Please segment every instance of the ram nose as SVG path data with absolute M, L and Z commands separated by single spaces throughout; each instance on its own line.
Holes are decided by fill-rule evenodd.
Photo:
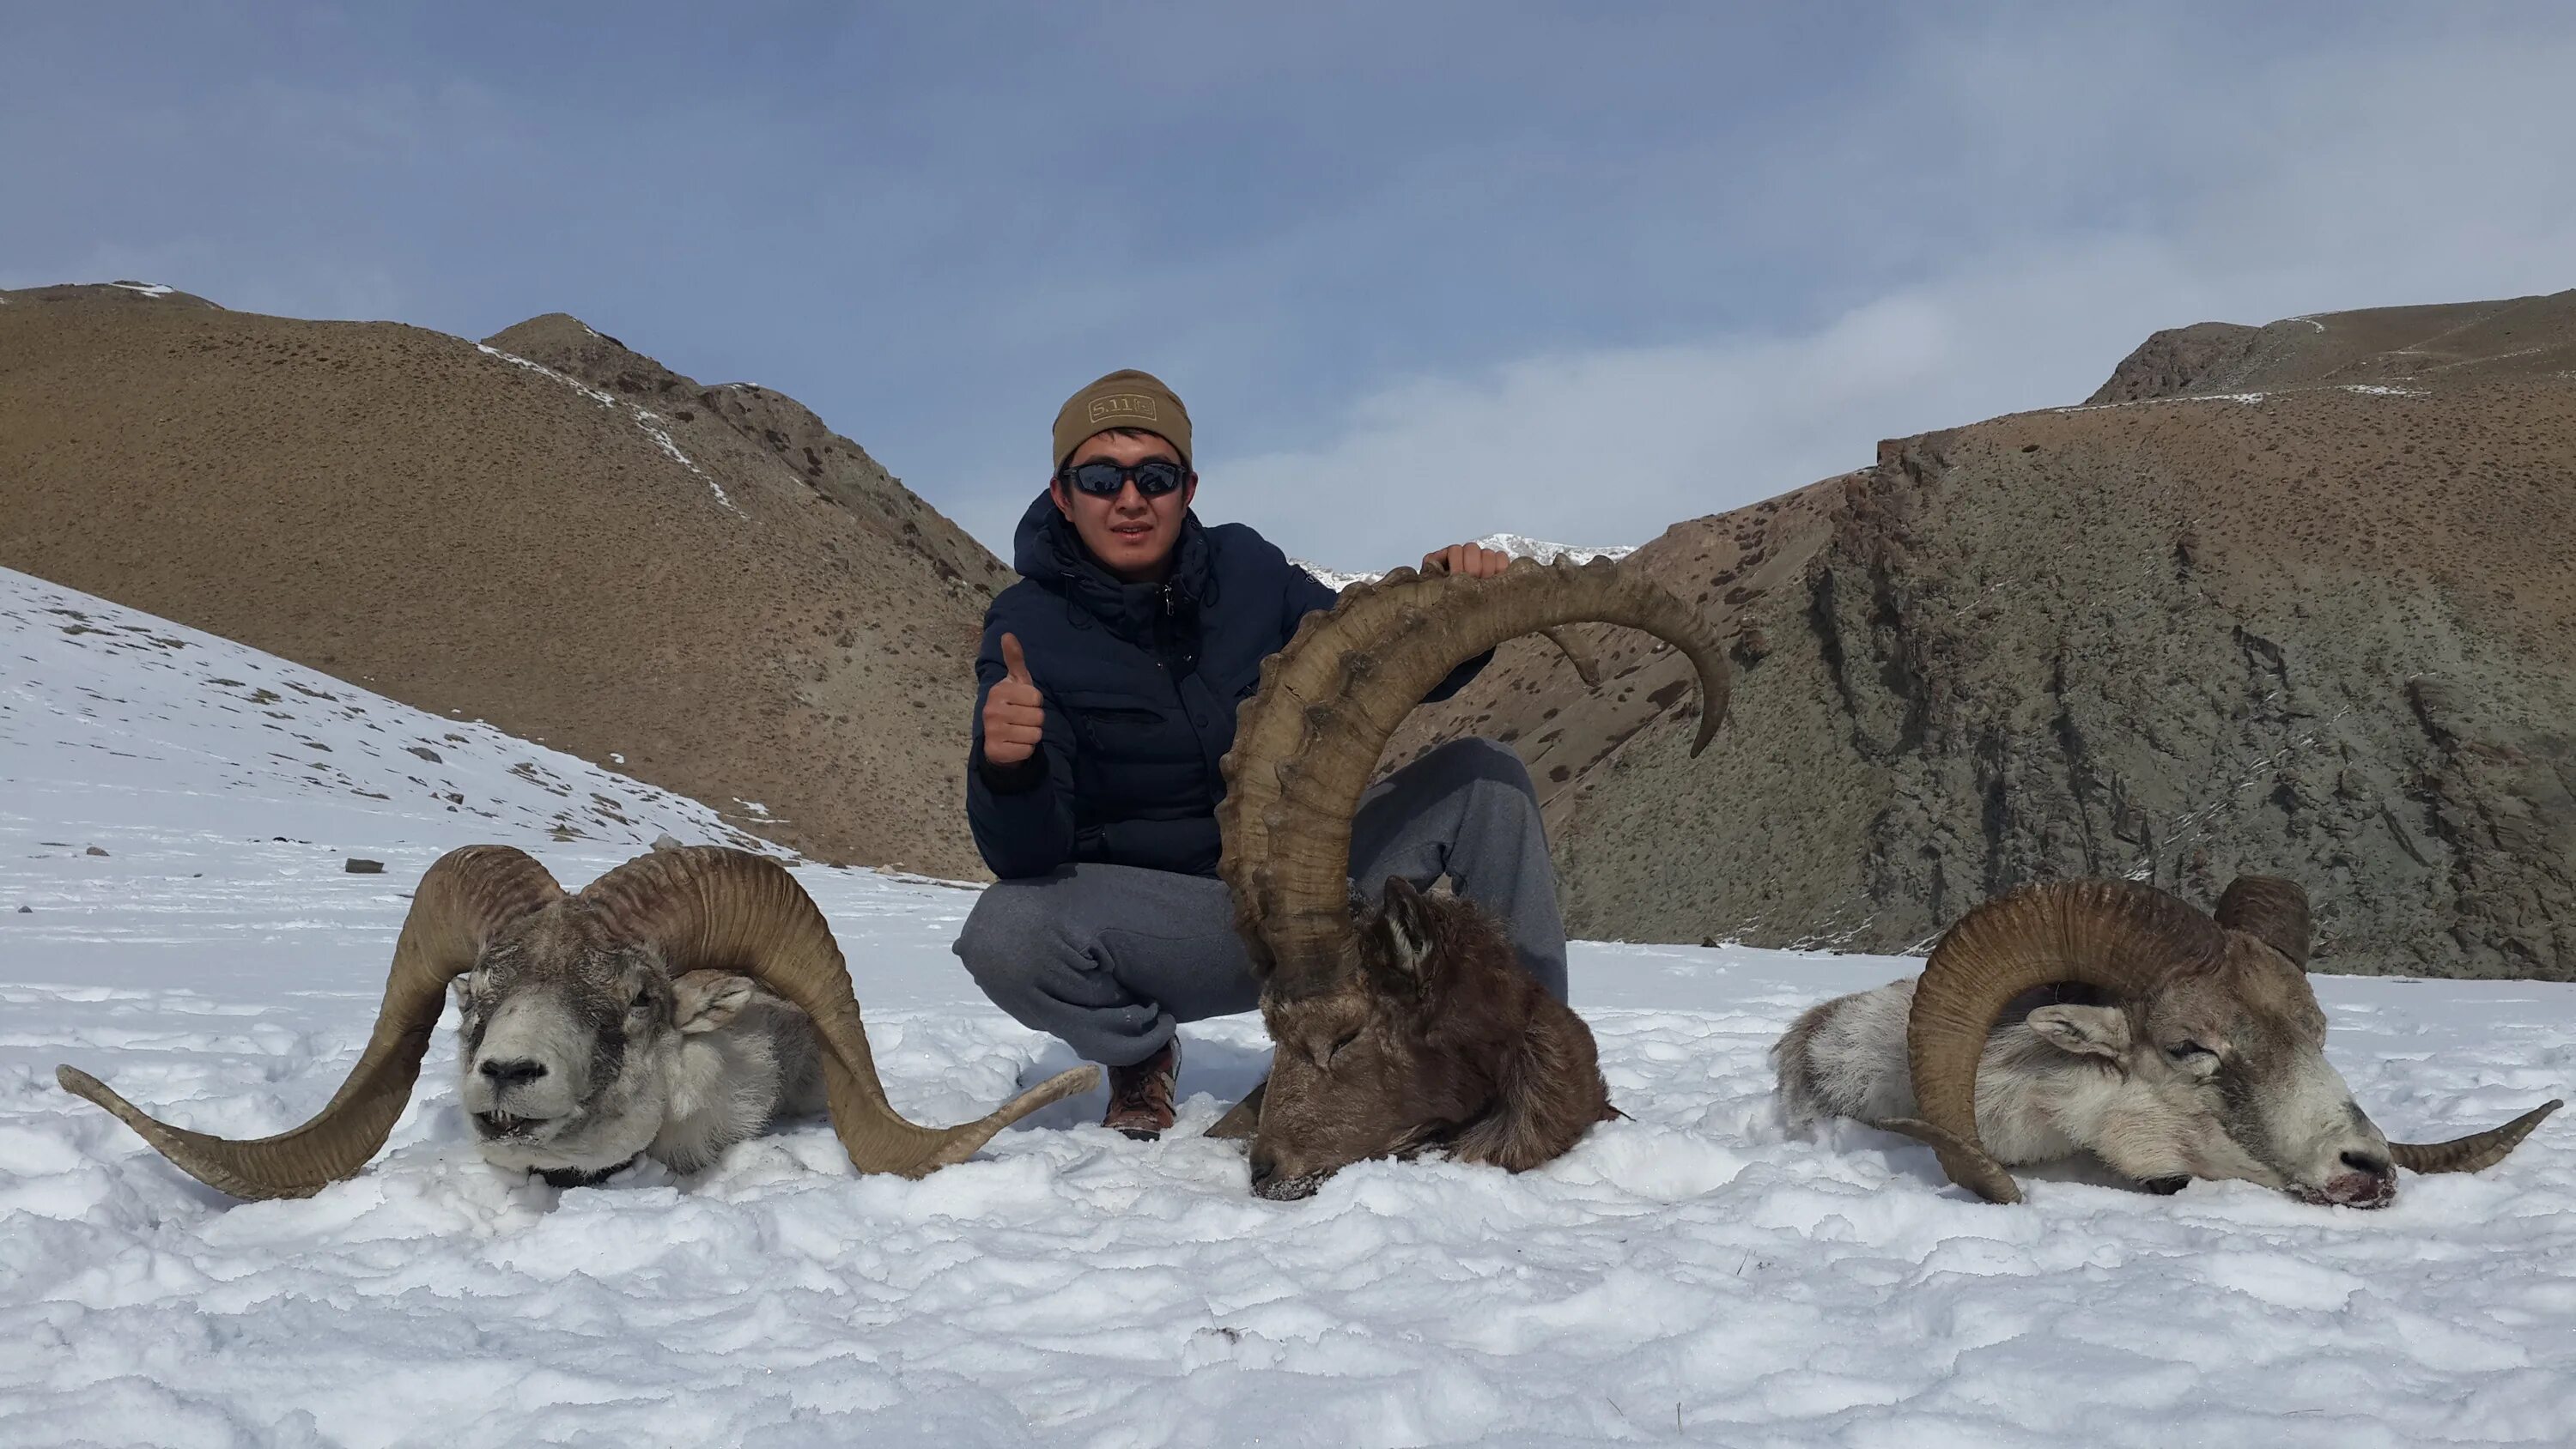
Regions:
M 479 1063 L 477 1071 L 490 1082 L 496 1092 L 532 1083 L 547 1075 L 548 1069 L 544 1063 L 530 1058 L 505 1060 L 487 1059 Z
M 2323 1195 L 2328 1203 L 2365 1209 L 2383 1207 L 2393 1201 L 2396 1193 L 2396 1178 L 2393 1163 L 2385 1155 L 2364 1151 L 2346 1151 L 2340 1154 L 2338 1166 L 2343 1169 L 2329 1178 L 2323 1189 Z
M 565 1076 L 545 1060 L 531 1056 L 490 1056 L 475 1062 L 462 1095 L 479 1136 L 488 1141 L 530 1137 L 546 1124 L 567 1114 L 574 1106 Z

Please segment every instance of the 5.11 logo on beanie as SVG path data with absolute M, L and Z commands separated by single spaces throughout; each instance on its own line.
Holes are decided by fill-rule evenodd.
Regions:
M 1159 421 L 1156 399 L 1150 395 L 1138 393 L 1123 393 L 1100 396 L 1091 400 L 1087 410 L 1089 423 L 1105 427 L 1121 425 L 1129 421 L 1151 423 Z

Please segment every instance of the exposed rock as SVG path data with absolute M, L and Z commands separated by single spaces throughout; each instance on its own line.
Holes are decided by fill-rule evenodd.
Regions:
M 1838 942 L 1878 951 L 1919 945 L 1977 900 L 2026 882 L 2095 874 L 2146 878 L 2206 904 L 2240 870 L 2288 874 L 2315 895 L 2323 970 L 2576 979 L 2576 463 L 2576 293 L 2509 303 L 2322 316 L 2259 330 L 2258 345 L 2199 386 L 2261 389 L 2251 402 L 2218 395 L 2026 414 L 1883 445 L 1875 467 L 1739 511 L 1677 526 L 1634 557 L 1738 636 L 1734 717 L 1705 756 L 1689 762 L 1681 662 L 1603 631 L 1604 687 L 1586 696 L 1544 645 L 1511 645 L 1485 679 L 1406 727 L 1396 757 L 1460 731 L 1516 742 L 1545 792 L 1576 932 L 1665 941 Z
M 2204 323 L 2156 332 L 2119 364 L 2108 381 L 2085 401 L 2095 405 L 2173 397 L 2193 390 L 2207 379 L 2240 363 L 2259 333 L 2257 328 L 2225 323 Z
M 353 857 L 344 859 L 344 873 L 355 874 L 382 874 L 385 868 L 383 861 Z

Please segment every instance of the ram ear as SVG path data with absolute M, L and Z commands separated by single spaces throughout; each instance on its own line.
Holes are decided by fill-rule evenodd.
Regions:
M 748 977 L 719 970 L 702 969 L 684 973 L 673 982 L 673 1015 L 675 1028 L 684 1035 L 715 1031 L 731 1023 L 752 1000 L 755 986 Z
M 2133 1042 L 2126 1013 L 2115 1007 L 2058 1004 L 2040 1007 L 2031 1012 L 2026 1022 L 2040 1037 L 2060 1049 L 2073 1054 L 2120 1058 L 2127 1054 Z

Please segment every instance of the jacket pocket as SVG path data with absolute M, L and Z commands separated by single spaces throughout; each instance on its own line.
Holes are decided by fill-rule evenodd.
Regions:
M 1059 701 L 1086 749 L 1119 756 L 1131 756 L 1149 751 L 1139 750 L 1148 736 L 1166 727 L 1169 716 L 1163 711 L 1135 704 L 1131 696 L 1116 696 L 1117 702 L 1090 703 L 1077 695 L 1066 695 Z

